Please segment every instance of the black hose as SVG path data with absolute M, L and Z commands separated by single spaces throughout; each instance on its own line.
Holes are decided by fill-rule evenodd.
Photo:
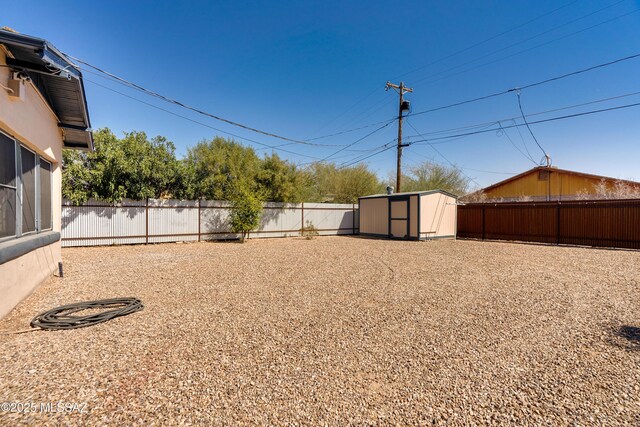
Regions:
M 115 298 L 111 299 L 81 302 L 58 307 L 42 313 L 33 318 L 30 324 L 32 328 L 38 328 L 50 330 L 61 330 L 72 329 L 90 326 L 110 320 L 117 317 L 127 315 L 142 310 L 143 306 L 142 302 L 136 298 Z M 72 314 L 82 311 L 92 309 L 107 309 L 111 309 L 83 316 L 73 316 Z

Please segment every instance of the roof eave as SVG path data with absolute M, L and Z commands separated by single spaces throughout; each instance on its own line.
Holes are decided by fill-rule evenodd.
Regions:
M 4 44 L 9 51 L 16 50 L 26 56 L 19 58 L 8 59 L 7 63 L 11 68 L 38 73 L 44 76 L 43 81 L 47 78 L 76 80 L 77 100 L 81 120 L 74 119 L 72 124 L 65 120 L 64 114 L 60 114 L 49 99 L 48 103 L 58 117 L 60 127 L 64 129 L 74 129 L 74 132 L 64 132 L 63 143 L 66 148 L 90 150 L 94 149 L 91 127 L 82 75 L 78 67 L 67 59 L 65 55 L 46 40 L 31 36 L 0 30 L 0 44 Z M 19 49 L 28 49 L 33 52 L 27 53 Z M 68 134 L 74 135 L 72 138 L 67 138 Z M 77 126 L 81 122 L 83 126 Z M 78 133 L 83 131 L 84 135 Z M 12 55 L 17 56 L 13 51 Z

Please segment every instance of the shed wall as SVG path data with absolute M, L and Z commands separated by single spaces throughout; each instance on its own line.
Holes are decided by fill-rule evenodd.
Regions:
M 418 236 L 418 226 L 419 222 L 418 213 L 419 211 L 418 206 L 419 200 L 419 196 L 415 195 L 410 197 L 410 212 L 409 216 L 410 220 L 410 237 L 417 238 Z
M 389 235 L 388 199 L 385 196 L 380 198 L 364 199 L 360 199 L 360 203 L 359 207 L 360 211 L 360 233 L 363 234 Z
M 421 195 L 420 216 L 420 224 L 421 238 L 432 238 L 455 237 L 456 217 L 456 199 L 441 193 Z

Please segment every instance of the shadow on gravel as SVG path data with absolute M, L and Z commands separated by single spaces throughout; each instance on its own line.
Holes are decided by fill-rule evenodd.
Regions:
M 627 325 L 622 325 L 613 328 L 613 333 L 616 338 L 613 343 L 613 344 L 623 348 L 630 351 L 640 351 L 640 327 L 638 327 Z

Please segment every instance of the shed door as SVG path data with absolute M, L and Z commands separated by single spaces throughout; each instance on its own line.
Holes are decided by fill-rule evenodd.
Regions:
M 389 234 L 391 238 L 399 238 L 403 239 L 409 237 L 409 198 L 405 199 L 390 199 L 389 209 L 390 211 L 390 225 Z

